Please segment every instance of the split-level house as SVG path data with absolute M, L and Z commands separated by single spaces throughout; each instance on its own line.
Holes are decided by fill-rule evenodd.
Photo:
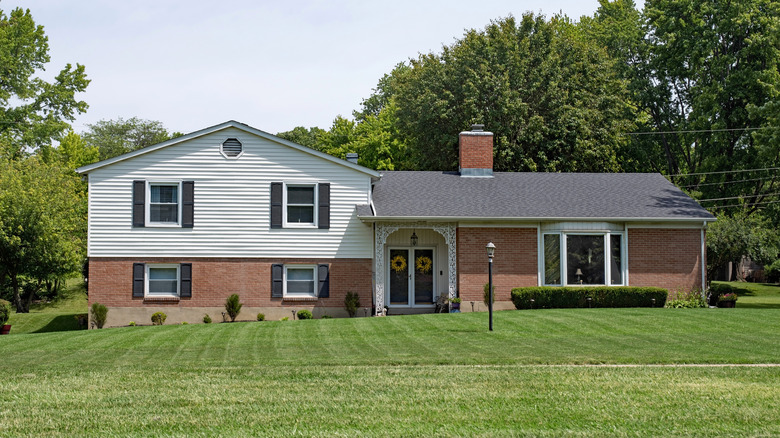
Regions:
M 460 135 L 460 171 L 376 171 L 360 166 L 356 159 L 342 160 L 231 120 L 222 124 L 77 169 L 89 179 L 89 301 L 109 306 L 108 327 L 149 322 L 152 312 L 165 311 L 169 322 L 201 322 L 205 314 L 222 321 L 226 297 L 236 292 L 244 305 L 239 319 L 253 319 L 258 312 L 276 320 L 306 308 L 316 315 L 345 316 L 344 299 L 348 291 L 359 295 L 361 307 L 357 316 L 433 312 L 439 297 L 462 297 L 462 311 L 485 310 L 482 296 L 488 273 L 487 242 L 496 245 L 493 273 L 497 309 L 511 309 L 510 292 L 514 287 L 602 285 L 657 286 L 673 291 L 701 289 L 705 284 L 705 229 L 715 218 L 659 174 L 493 172 L 493 136 L 478 125 Z

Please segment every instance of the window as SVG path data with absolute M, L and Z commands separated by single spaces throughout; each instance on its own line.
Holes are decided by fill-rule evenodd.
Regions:
M 149 264 L 147 267 L 147 274 L 146 295 L 155 297 L 164 296 L 179 296 L 179 264 L 164 265 L 160 264 L 154 265 Z
M 623 237 L 621 233 L 584 233 L 562 232 L 560 233 L 544 233 L 542 239 L 542 263 L 543 285 L 622 285 L 624 281 Z
M 316 285 L 317 281 L 316 276 L 316 265 L 285 265 L 285 287 L 284 296 L 293 297 L 316 297 Z
M 179 212 L 179 184 L 150 183 L 149 210 L 149 223 L 168 224 L 178 224 Z
M 316 222 L 315 217 L 315 207 L 316 203 L 315 190 L 315 185 L 287 185 L 285 196 L 285 224 L 289 226 L 302 225 L 314 226 Z

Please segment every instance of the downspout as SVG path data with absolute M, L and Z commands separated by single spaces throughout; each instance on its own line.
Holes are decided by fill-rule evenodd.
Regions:
M 708 222 L 704 221 L 702 227 L 700 231 L 701 239 L 701 290 L 702 298 L 706 300 L 706 252 L 705 233 L 705 229 Z

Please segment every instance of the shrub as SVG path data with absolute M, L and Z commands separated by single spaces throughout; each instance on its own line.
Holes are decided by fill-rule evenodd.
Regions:
M 670 308 L 703 308 L 707 307 L 707 302 L 702 296 L 701 291 L 697 290 L 692 290 L 690 291 L 678 291 L 674 294 L 674 298 L 667 301 L 665 307 Z
M 284 316 L 286 317 L 281 318 L 281 321 L 288 321 L 289 319 L 289 317 Z
M 135 321 L 130 321 L 129 324 L 129 326 L 134 327 L 132 326 L 136 326 L 136 325 Z
M 458 297 L 455 297 L 450 300 L 451 303 L 461 303 L 462 301 L 462 299 Z
M 483 302 L 487 308 L 488 306 L 489 308 L 489 283 L 486 283 L 483 288 Z M 493 285 L 493 303 L 495 303 L 495 285 Z
M 225 308 L 227 313 L 230 317 L 232 322 L 234 322 L 240 311 L 243 305 L 240 301 L 239 295 L 235 294 L 231 294 L 227 299 L 225 304 Z
M 297 315 L 298 319 L 302 320 L 307 319 L 313 319 L 313 315 L 311 311 L 304 309 L 297 311 Z
M 94 302 L 91 308 L 91 312 L 93 321 L 98 329 L 102 329 L 107 319 L 108 308 L 100 303 Z
M 348 291 L 344 299 L 345 309 L 348 313 L 350 317 L 354 317 L 356 315 L 357 311 L 360 306 L 360 299 L 358 294 L 354 292 Z
M 264 321 L 265 319 L 265 315 L 262 313 L 258 313 L 257 316 L 257 321 Z
M 517 309 L 546 308 L 580 308 L 595 307 L 606 308 L 629 307 L 661 307 L 666 302 L 668 291 L 662 288 L 642 287 L 540 287 L 514 288 L 511 293 L 512 301 Z
M 765 267 L 765 275 L 768 282 L 773 283 L 780 283 L 780 259 Z
M 322 314 L 321 319 L 332 319 L 333 317 L 329 315 L 323 315 Z
M 4 300 L 0 300 L 0 325 L 5 325 L 9 319 L 11 314 L 12 309 L 10 303 Z
M 736 293 L 726 293 L 728 294 L 721 295 L 718 300 L 720 302 L 726 302 L 731 301 L 735 302 L 739 299 Z
M 183 321 L 179 324 L 182 325 L 187 325 L 190 324 L 186 321 Z
M 208 324 L 212 323 L 212 319 L 208 314 L 205 314 L 204 318 L 203 316 L 203 322 L 207 324 Z
M 165 313 L 161 312 L 156 312 L 151 316 L 151 320 L 154 326 L 155 325 L 163 325 L 166 319 L 167 319 L 167 315 Z

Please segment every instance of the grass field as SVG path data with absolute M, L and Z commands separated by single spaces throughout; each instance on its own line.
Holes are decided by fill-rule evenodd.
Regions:
M 780 309 L 735 309 L 573 309 L 496 312 L 494 333 L 487 332 L 487 314 L 466 314 L 124 328 L 0 337 L 0 353 L 4 370 L 0 383 L 0 436 L 388 436 L 780 436 L 780 367 L 715 366 L 714 364 L 780 364 Z
M 8 323 L 12 326 L 11 334 L 41 333 L 74 330 L 78 330 L 79 326 L 75 315 L 87 313 L 87 298 L 82 282 L 76 279 L 68 280 L 65 288 L 54 301 L 44 304 L 32 304 L 30 313 L 22 314 L 12 313 Z
M 780 285 L 776 284 L 749 283 L 743 282 L 713 282 L 716 283 L 724 283 L 738 289 L 738 299 L 736 306 L 742 308 L 780 308 Z

